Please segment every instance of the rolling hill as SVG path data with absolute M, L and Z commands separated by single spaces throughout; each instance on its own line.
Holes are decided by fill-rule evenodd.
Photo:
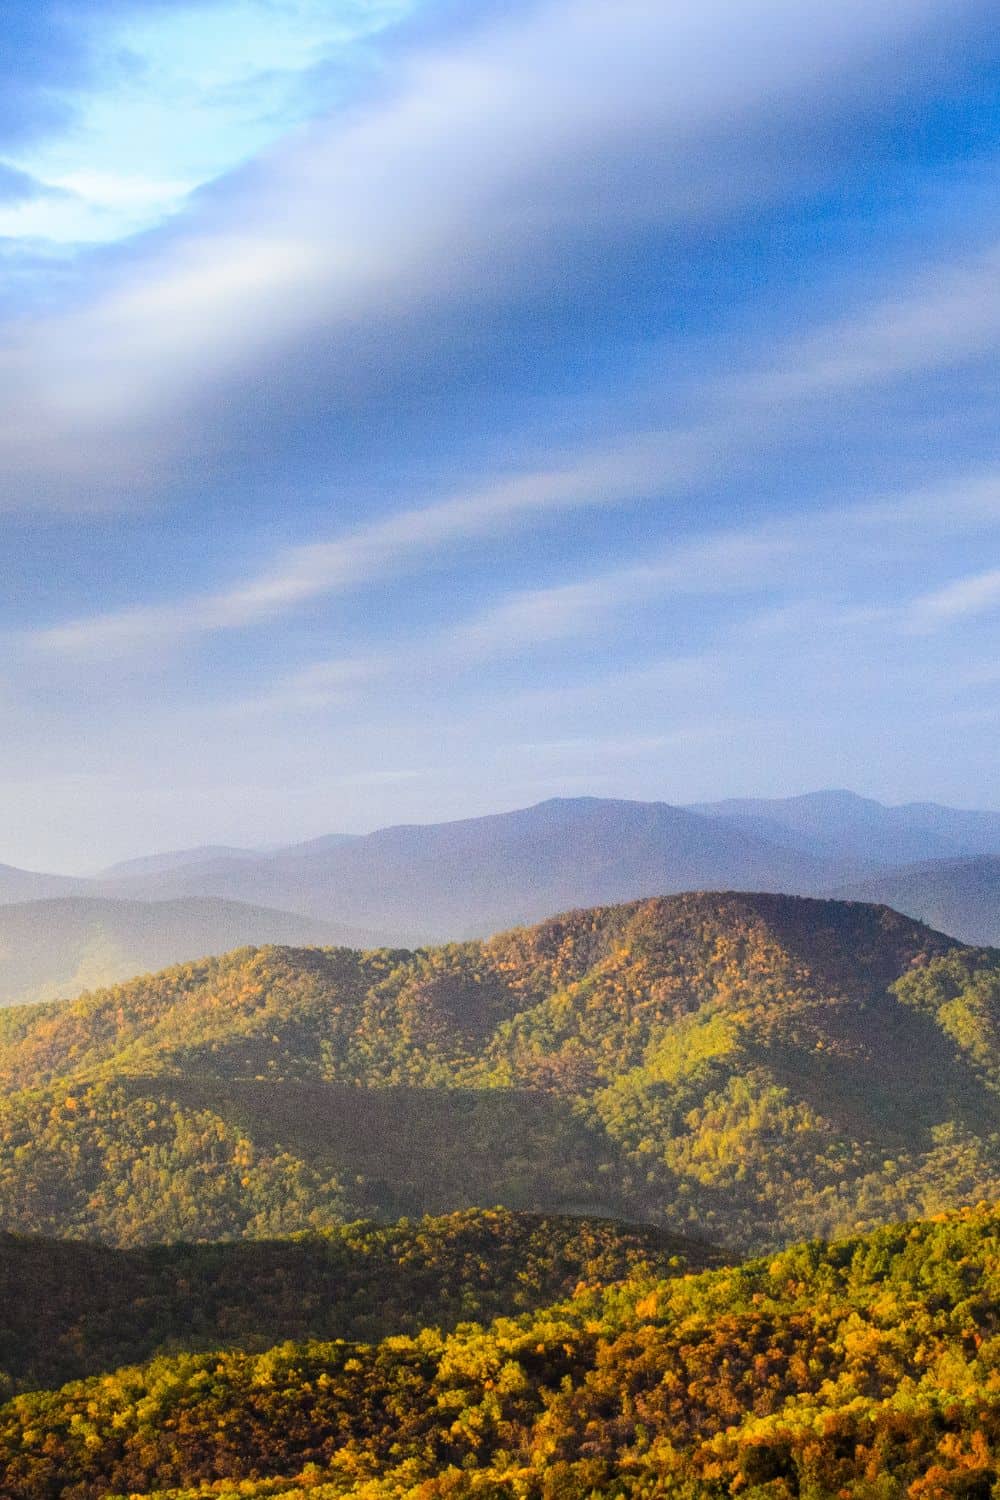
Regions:
M 97 878 L 101 880 L 129 879 L 161 874 L 179 868 L 190 867 L 222 860 L 253 859 L 259 857 L 259 851 L 224 845 L 206 845 L 188 849 L 168 851 L 141 856 L 122 861 L 103 870 Z
M 0 865 L 0 904 L 26 902 L 85 892 L 89 888 L 86 880 L 25 870 L 6 865 Z
M 741 1266 L 664 1277 L 641 1268 L 619 1283 L 576 1287 L 574 1295 L 540 1310 L 447 1332 L 432 1327 L 377 1343 L 288 1342 L 263 1352 L 184 1354 L 15 1398 L 0 1408 L 0 1466 L 7 1500 L 104 1500 L 111 1495 L 182 1500 L 221 1494 L 249 1500 L 499 1500 L 591 1500 L 595 1498 L 713 1500 L 740 1494 L 758 1500 L 988 1500 L 1000 1482 L 1000 1334 L 1000 1217 L 981 1210 L 888 1229 L 830 1245 L 814 1242 Z
M 222 845 L 204 845 L 189 849 L 166 851 L 122 861 L 103 870 L 96 879 L 102 882 L 155 876 L 176 870 L 229 861 L 258 860 L 293 849 L 300 853 L 315 852 L 353 841 L 351 835 L 330 834 L 303 844 L 264 849 L 255 849 Z
M 112 984 L 139 974 L 250 943 L 319 944 L 365 940 L 365 935 L 350 929 L 338 929 L 294 914 L 214 899 L 197 898 L 167 902 L 146 902 L 73 896 L 0 905 L 0 1006 L 76 995 L 87 989 Z
M 490 938 L 421 949 L 245 948 L 66 1000 L 0 1012 L 0 1398 L 0 1490 L 10 1500 L 221 1495 L 292 1500 L 584 1500 L 588 1497 L 779 1500 L 986 1500 L 999 1484 L 1000 1214 L 976 1200 L 1000 1200 L 1000 952 L 960 943 L 882 905 L 736 892 L 687 894 L 579 910 Z M 917 1211 L 926 1221 L 857 1231 Z M 768 1253 L 739 1265 L 740 1248 Z
M 289 1339 L 372 1339 L 528 1311 L 572 1294 L 577 1286 L 613 1281 L 639 1270 L 665 1276 L 683 1269 L 701 1269 L 719 1259 L 708 1246 L 648 1227 L 513 1213 L 496 1208 L 383 1226 L 363 1222 L 318 1234 L 252 1244 L 166 1245 L 126 1252 L 95 1244 L 0 1236 L 0 1399 L 14 1390 L 56 1384 L 166 1353 L 227 1348 L 263 1349 Z
M 520 1210 L 631 1218 L 738 1247 L 767 1248 L 798 1235 L 834 1233 L 1000 1193 L 1000 954 L 965 947 L 883 907 L 799 898 L 732 894 L 680 896 L 578 912 L 490 939 L 419 951 L 252 949 L 181 967 L 70 1002 L 9 1010 L 0 1015 L 0 1224 L 19 1233 L 100 1237 L 126 1246 L 172 1239 L 264 1238 L 368 1216 L 383 1219 L 499 1203 Z

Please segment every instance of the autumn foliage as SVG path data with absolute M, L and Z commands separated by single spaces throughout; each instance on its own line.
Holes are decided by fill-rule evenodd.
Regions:
M 244 949 L 67 1002 L 0 1012 L 0 1226 L 15 1232 L 102 1239 L 124 1246 L 163 1241 L 279 1236 L 371 1217 L 387 1220 L 499 1203 L 516 1210 L 636 1219 L 708 1238 L 747 1253 L 813 1234 L 831 1236 L 1000 1194 L 1000 960 L 993 951 L 966 948 L 882 907 L 756 895 L 691 895 L 578 912 L 489 940 L 416 951 Z
M 0 1460 L 10 1500 L 103 1500 L 112 1495 L 334 1497 L 496 1497 L 675 1496 L 682 1500 L 718 1500 L 722 1497 L 924 1500 L 991 1495 L 1000 1477 L 1000 1216 L 984 1208 L 830 1245 L 812 1243 L 733 1268 L 656 1278 L 647 1267 L 617 1285 L 580 1287 L 566 1302 L 517 1318 L 388 1338 L 380 1343 L 284 1343 L 264 1353 L 188 1354 L 70 1385 L 57 1392 L 17 1396 L 0 1411 Z

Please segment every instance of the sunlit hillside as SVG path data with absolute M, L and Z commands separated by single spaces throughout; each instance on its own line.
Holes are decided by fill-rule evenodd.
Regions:
M 1000 956 L 956 944 L 884 908 L 766 896 L 695 895 L 579 912 L 481 942 L 418 951 L 247 949 L 58 1005 L 12 1010 L 0 1017 L 0 1203 L 5 1228 L 19 1232 L 100 1237 L 125 1245 L 182 1238 L 268 1237 L 371 1215 L 386 1218 L 500 1203 L 520 1210 L 624 1216 L 751 1250 L 813 1233 L 830 1234 L 1000 1193 Z
M 442 1497 L 584 1500 L 595 1495 L 713 1500 L 737 1494 L 760 1500 L 940 1500 L 991 1496 L 1000 1477 L 1000 1332 L 1000 1217 L 983 1209 L 829 1245 L 814 1243 L 731 1269 L 667 1276 L 644 1269 L 616 1285 L 578 1288 L 575 1295 L 541 1311 L 444 1333 L 435 1328 L 374 1343 L 285 1343 L 263 1353 L 181 1355 L 13 1400 L 0 1410 L 0 1468 L 9 1500 L 105 1500 L 112 1495 L 304 1500 L 437 1500 Z

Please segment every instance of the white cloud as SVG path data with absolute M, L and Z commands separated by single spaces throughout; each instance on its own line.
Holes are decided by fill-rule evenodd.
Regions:
M 737 592 L 773 585 L 795 556 L 797 544 L 790 539 L 726 533 L 674 548 L 666 556 L 638 566 L 615 569 L 564 585 L 515 593 L 455 626 L 440 629 L 408 643 L 399 643 L 365 656 L 316 662 L 291 673 L 270 692 L 235 707 L 239 714 L 279 711 L 309 712 L 352 702 L 387 680 L 417 682 L 551 645 L 604 631 L 617 615 L 633 615 L 667 599 Z
M 335 540 L 286 550 L 271 568 L 235 588 L 162 606 L 150 606 L 82 619 L 36 633 L 33 642 L 43 650 L 102 658 L 201 633 L 246 627 L 269 619 L 325 594 L 364 586 L 389 573 L 418 569 L 428 557 L 464 540 L 492 536 L 503 526 L 521 525 L 578 508 L 620 504 L 686 481 L 700 470 L 713 443 L 707 434 L 679 433 L 643 437 L 609 451 L 580 455 L 565 467 L 520 475 L 423 507 L 396 513 Z
M 1000 522 L 1000 466 L 987 465 L 923 487 L 857 503 L 839 512 L 840 522 L 869 529 L 909 527 L 934 534 L 939 532 L 946 535 L 970 529 L 975 530 Z
M 984 252 L 961 263 L 932 266 L 913 276 L 912 280 L 852 317 L 830 325 L 796 343 L 781 362 L 755 372 L 748 383 L 736 382 L 741 395 L 766 403 L 802 400 L 847 390 L 862 390 L 876 384 L 960 363 L 995 349 L 1000 341 L 1000 247 L 992 245 Z
M 779 190 L 802 166 L 760 127 L 793 103 L 818 113 L 840 91 L 856 92 L 860 65 L 890 92 L 900 72 L 899 49 L 925 27 L 962 16 L 971 0 L 909 0 L 883 7 L 859 0 L 819 8 L 793 0 L 722 0 L 667 6 L 658 0 L 548 0 L 505 17 L 468 39 L 413 54 L 398 64 L 397 85 L 365 109 L 315 127 L 217 196 L 207 198 L 176 233 L 147 250 L 89 305 L 55 319 L 8 328 L 0 356 L 0 459 L 8 481 L 0 505 L 127 504 L 167 483 L 182 462 L 206 462 L 248 398 L 231 383 L 276 381 L 304 339 L 326 338 L 332 364 L 321 372 L 332 396 L 357 380 L 357 329 L 378 318 L 384 347 L 367 355 L 376 364 L 419 311 L 503 294 L 509 280 L 532 280 L 542 260 L 574 233 L 696 221 Z
M 0 208 L 0 235 L 7 239 L 46 240 L 76 245 L 107 239 L 112 229 L 119 234 L 144 227 L 151 211 L 160 216 L 177 211 L 196 184 L 189 180 L 82 170 L 45 177 L 40 194 Z
M 1000 525 L 1000 472 L 986 470 L 921 489 L 769 520 L 755 528 L 698 536 L 652 559 L 543 588 L 514 592 L 455 625 L 436 629 L 415 640 L 393 643 L 362 656 L 316 662 L 291 673 L 271 691 L 237 706 L 237 712 L 310 711 L 349 704 L 390 680 L 411 683 L 552 646 L 606 633 L 616 620 L 627 618 L 634 626 L 645 613 L 675 599 L 770 595 L 766 607 L 742 618 L 734 630 L 740 643 L 886 637 L 1000 603 L 1000 570 L 953 584 L 913 604 L 898 596 L 873 600 L 856 596 L 860 568 L 881 584 L 879 563 L 872 561 L 872 537 L 887 538 L 897 554 L 905 536 L 925 548 L 959 531 Z M 732 650 L 731 626 L 721 632 Z
M 1000 609 L 1000 569 L 993 569 L 957 579 L 942 587 L 926 594 L 914 601 L 910 613 L 910 622 L 917 629 L 931 629 Z
M 745 378 L 746 403 L 702 428 L 641 434 L 629 443 L 573 456 L 564 466 L 507 477 L 426 506 L 397 512 L 334 540 L 284 550 L 270 568 L 227 590 L 73 620 L 35 633 L 31 642 L 45 652 L 100 660 L 133 654 L 189 637 L 259 625 L 331 593 L 363 589 L 380 578 L 420 570 L 428 560 L 464 541 L 495 536 L 500 528 L 524 527 L 583 508 L 610 507 L 645 499 L 661 500 L 712 473 L 722 471 L 752 443 L 768 443 L 782 432 L 780 420 L 770 429 L 757 405 L 754 380 Z M 756 574 L 753 563 L 834 533 L 841 548 L 853 546 L 862 532 L 892 534 L 893 529 L 975 528 L 1000 519 L 1000 470 L 986 467 L 931 486 L 777 521 L 756 533 L 733 534 L 694 543 L 694 558 L 628 567 L 605 576 L 523 595 L 469 626 L 468 650 L 498 634 L 512 641 L 572 630 L 573 616 L 584 618 L 613 599 L 652 593 L 671 582 L 662 569 L 673 569 L 673 587 L 702 589 L 706 573 L 714 564 L 720 588 L 738 587 Z
M 673 597 L 739 593 L 771 582 L 799 548 L 793 539 L 749 534 L 724 534 L 677 546 L 662 558 L 613 570 L 579 581 L 517 594 L 450 633 L 433 653 L 435 657 L 469 662 L 599 631 L 610 616 L 626 611 L 636 611 Z
M 60 122 L 14 151 L 20 165 L 49 184 L 66 189 L 73 197 L 34 204 L 29 211 L 14 214 L 0 209 L 0 233 L 74 245 L 112 242 L 159 224 L 177 213 L 193 190 L 250 158 L 301 121 L 310 97 L 310 71 L 332 60 L 350 59 L 355 46 L 405 15 L 413 0 L 212 0 L 207 4 L 195 2 L 169 5 L 90 7 L 74 21 L 76 39 L 87 51 L 90 63 L 81 86 L 64 88 L 73 105 Z

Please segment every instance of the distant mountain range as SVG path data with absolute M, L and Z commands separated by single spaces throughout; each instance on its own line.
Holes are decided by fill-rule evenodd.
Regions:
M 364 836 L 328 835 L 296 845 L 264 851 L 228 846 L 208 846 L 132 859 L 87 880 L 0 867 L 0 905 L 58 902 L 0 923 L 0 1000 L 78 991 L 84 983 L 108 983 L 138 969 L 191 959 L 239 943 L 280 941 L 405 946 L 483 936 L 508 926 L 535 922 L 550 912 L 693 890 L 764 890 L 803 895 L 845 895 L 886 902 L 962 940 L 1000 945 L 1000 813 L 967 811 L 920 803 L 892 807 L 842 791 L 824 791 L 793 798 L 732 800 L 689 807 L 593 798 L 553 799 L 524 810 L 439 824 L 394 826 Z M 281 930 L 280 919 L 313 925 Z
M 1000 813 L 959 810 L 927 802 L 888 806 L 847 791 L 823 791 L 785 799 L 735 799 L 696 805 L 689 809 L 743 830 L 766 841 L 781 844 L 856 875 L 909 863 L 1000 855 Z
M 271 852 L 201 850 L 108 871 L 100 883 L 106 893 L 156 900 L 203 896 L 260 904 L 368 929 L 397 941 L 431 941 L 483 935 L 513 923 L 535 921 L 556 910 L 700 889 L 774 890 L 794 894 L 826 894 L 913 865 L 934 866 L 934 885 L 924 905 L 919 881 L 907 886 L 907 912 L 964 938 L 1000 943 L 1000 881 L 988 860 L 1000 861 L 1000 813 L 968 811 L 921 803 L 892 807 L 840 790 L 785 799 L 728 801 L 689 807 L 592 798 L 554 799 L 525 810 L 441 824 L 391 827 L 362 837 L 330 836 Z M 870 899 L 893 899 L 874 890 Z
M 61 897 L 0 906 L 0 1005 L 52 999 L 115 983 L 177 962 L 252 944 L 271 943 L 301 946 L 345 944 L 370 941 L 370 934 L 322 923 L 294 914 L 246 904 L 201 898 L 161 902 L 72 897 Z
M 736 825 L 666 804 L 581 798 L 551 800 L 522 811 L 433 825 L 398 826 L 350 840 L 323 839 L 255 858 L 245 856 L 200 860 L 144 875 L 106 878 L 99 883 L 105 894 L 171 900 L 194 895 L 257 902 L 326 921 L 335 920 L 390 934 L 400 940 L 433 941 L 484 935 L 500 927 L 537 920 L 555 910 L 699 888 L 775 889 L 796 892 L 825 885 L 831 872 L 827 862 L 799 850 L 782 847 Z
M 355 836 L 344 834 L 330 834 L 293 846 L 280 845 L 267 848 L 249 848 L 221 845 L 206 845 L 184 850 L 171 851 L 143 856 L 117 863 L 101 872 L 97 880 L 102 883 L 153 877 L 190 867 L 196 867 L 231 861 L 244 861 L 257 862 L 282 853 L 311 854 L 352 842 Z
M 907 915 L 918 917 L 939 930 L 972 944 L 1000 946 L 1000 858 L 983 857 L 963 860 L 944 860 L 910 866 L 876 875 L 847 887 L 843 891 L 844 898 L 884 903 Z
M 0 904 L 34 901 L 62 895 L 74 894 L 89 888 L 89 882 L 74 878 L 27 871 L 6 865 L 0 865 Z

